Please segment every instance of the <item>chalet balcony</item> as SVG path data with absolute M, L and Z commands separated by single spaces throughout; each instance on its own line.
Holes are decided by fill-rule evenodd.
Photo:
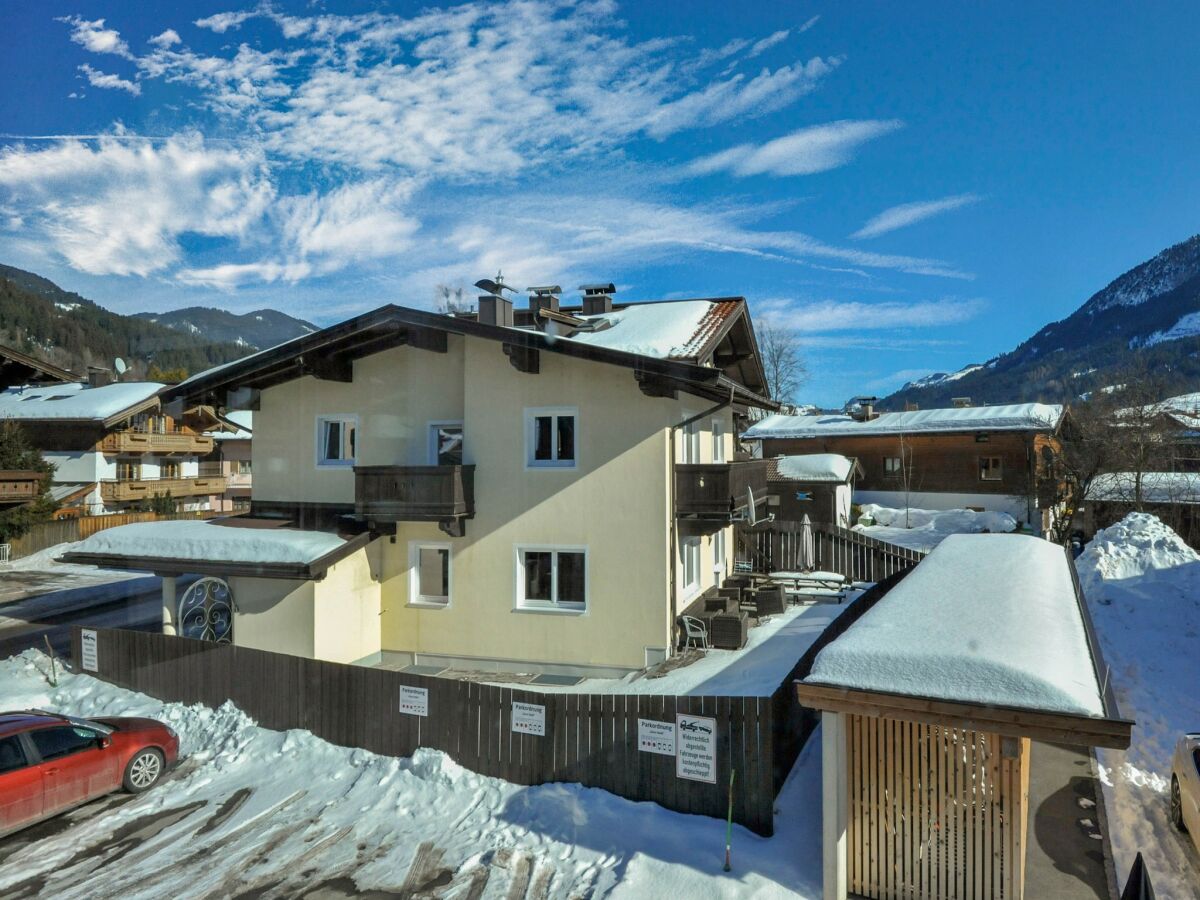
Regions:
M 464 520 L 474 516 L 473 465 L 405 466 L 355 466 L 355 507 L 357 516 L 375 522 L 434 521 L 450 535 L 461 536 L 464 532 Z
M 156 495 L 169 494 L 174 498 L 223 494 L 226 488 L 225 478 L 216 477 L 198 477 L 196 478 L 167 478 L 138 480 L 126 479 L 107 480 L 100 483 L 102 499 L 106 502 L 133 502 L 152 499 Z
M 189 432 L 172 432 L 160 433 L 144 431 L 129 430 L 107 434 L 101 441 L 100 450 L 105 453 L 142 453 L 204 455 L 213 450 L 213 440 L 210 436 Z
M 24 470 L 0 470 L 0 505 L 31 502 L 40 496 L 42 474 L 36 471 Z
M 747 511 L 749 492 L 753 491 L 754 501 L 761 515 L 767 494 L 767 460 L 752 459 L 730 463 L 694 464 L 676 464 L 675 469 L 676 517 L 683 519 L 692 519 L 717 525 L 729 523 Z

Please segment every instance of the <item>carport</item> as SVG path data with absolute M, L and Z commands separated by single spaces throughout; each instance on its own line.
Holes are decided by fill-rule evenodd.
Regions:
M 1061 547 L 1022 535 L 962 535 L 949 537 L 879 603 L 818 655 L 810 675 L 795 686 L 800 703 L 822 712 L 824 898 L 831 900 L 857 896 L 887 900 L 917 896 L 937 900 L 1021 899 L 1025 892 L 1032 740 L 1081 747 L 1128 747 L 1132 722 L 1120 719 L 1071 562 Z

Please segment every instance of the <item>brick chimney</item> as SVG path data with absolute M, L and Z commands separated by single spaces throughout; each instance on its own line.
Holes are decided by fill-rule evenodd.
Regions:
M 114 383 L 115 379 L 111 371 L 105 368 L 93 366 L 89 366 L 87 374 L 89 387 L 94 388 L 106 386 Z
M 582 315 L 586 316 L 610 313 L 612 309 L 613 300 L 612 296 L 615 292 L 615 285 L 611 283 L 605 284 L 593 284 L 581 285 L 579 289 L 583 291 Z

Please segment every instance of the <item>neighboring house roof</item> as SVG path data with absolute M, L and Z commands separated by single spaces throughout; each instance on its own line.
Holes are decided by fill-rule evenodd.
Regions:
M 235 410 L 218 417 L 229 425 L 232 430 L 206 431 L 205 435 L 216 441 L 245 440 L 252 440 L 253 418 L 253 412 L 248 410 Z
M 119 382 L 99 387 L 78 383 L 15 387 L 0 392 L 0 419 L 10 418 L 19 421 L 83 421 L 109 424 L 157 405 L 157 395 L 165 385 L 151 382 Z
M 602 330 L 578 332 L 570 336 L 569 340 L 665 359 L 697 359 L 710 345 L 712 340 L 742 305 L 737 299 L 696 299 L 630 304 L 616 308 L 612 312 L 580 317 L 591 323 L 605 325 Z
M 804 481 L 811 482 L 847 483 L 858 466 L 857 460 L 838 454 L 808 454 L 802 455 L 781 456 L 768 460 L 768 482 Z
M 61 482 L 52 484 L 48 493 L 53 500 L 60 504 L 87 494 L 96 487 L 96 482 Z
M 1090 717 L 1105 717 L 1107 708 L 1069 562 L 1062 547 L 1031 536 L 1002 534 L 950 535 L 870 610 L 818 654 L 806 682 L 965 703 L 992 705 Z
M 407 343 L 444 348 L 445 335 L 457 334 L 493 340 L 518 353 L 544 352 L 577 357 L 629 368 L 644 385 L 652 381 L 655 389 L 684 391 L 717 400 L 731 399 L 744 404 L 774 409 L 776 404 L 726 374 L 722 368 L 669 357 L 629 351 L 623 347 L 638 342 L 633 329 L 619 346 L 607 346 L 597 338 L 613 328 L 600 331 L 557 336 L 532 329 L 485 324 L 468 317 L 451 316 L 391 304 L 238 360 L 201 372 L 170 388 L 165 395 L 190 402 L 204 402 L 237 387 L 264 388 L 309 374 L 329 373 L 331 367 L 347 367 L 351 360 Z M 713 336 L 706 344 L 712 347 L 726 335 L 734 320 L 746 322 L 744 313 L 735 317 L 721 311 L 720 301 L 694 301 L 708 304 L 711 310 L 697 320 L 690 312 L 683 318 L 691 324 L 671 334 L 648 327 L 645 331 L 653 340 L 641 349 L 690 350 L 710 329 Z M 628 305 L 619 310 L 624 326 L 642 320 L 648 324 L 659 312 L 639 312 L 653 306 L 678 307 L 676 302 L 637 305 L 638 312 L 630 314 Z M 756 347 L 744 346 L 739 357 L 756 358 Z M 712 323 L 712 317 L 722 317 L 720 327 Z M 738 309 L 744 309 L 744 301 L 737 300 Z
M 24 353 L 11 347 L 0 345 L 0 387 L 19 384 L 54 382 L 66 383 L 79 381 L 81 376 Z
M 105 529 L 78 543 L 61 558 L 65 562 L 90 564 L 113 568 L 141 569 L 163 574 L 199 574 L 240 575 L 311 580 L 322 577 L 328 568 L 369 542 L 372 535 L 366 533 L 349 538 L 330 533 L 281 527 L 254 527 L 259 523 L 235 518 L 227 520 L 180 520 L 138 523 Z
M 1055 431 L 1063 418 L 1064 406 L 1055 404 L 1026 403 L 1010 405 L 921 410 L 904 412 L 888 412 L 868 421 L 860 421 L 846 415 L 769 416 L 753 425 L 742 437 L 749 439 L 778 438 L 804 438 L 969 432 L 988 431 Z
M 1186 472 L 1143 472 L 1141 476 L 1141 493 L 1144 502 L 1159 504 L 1200 504 L 1200 473 Z M 1131 472 L 1098 474 L 1089 486 L 1086 496 L 1087 500 L 1106 502 L 1133 502 L 1137 492 L 1137 473 Z

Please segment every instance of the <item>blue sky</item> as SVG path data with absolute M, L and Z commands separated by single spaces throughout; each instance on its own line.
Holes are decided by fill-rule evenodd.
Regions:
M 833 406 L 860 392 L 886 393 L 913 377 L 987 359 L 1069 312 L 1120 272 L 1196 231 L 1200 202 L 1196 4 L 615 3 L 419 4 L 50 2 L 0 6 L 7 51 L 0 59 L 0 261 L 31 269 L 122 313 L 203 304 L 243 311 L 268 305 L 323 324 L 386 302 L 428 307 L 440 286 L 465 287 L 500 268 L 514 285 L 615 281 L 624 300 L 738 294 L 749 298 L 754 315 L 798 332 L 813 377 L 798 399 Z

